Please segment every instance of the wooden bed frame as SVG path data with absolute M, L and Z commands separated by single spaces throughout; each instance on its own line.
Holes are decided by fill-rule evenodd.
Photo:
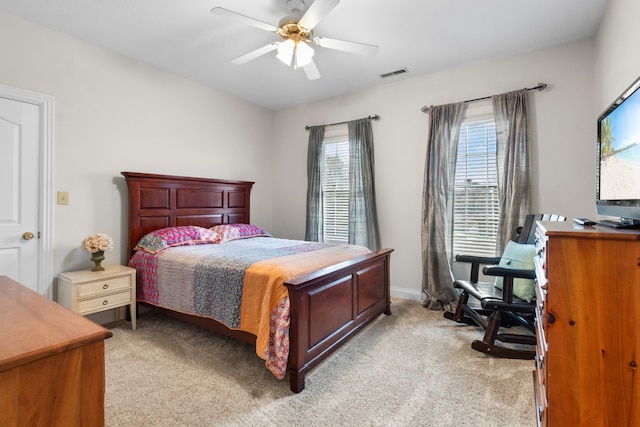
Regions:
M 383 249 L 372 254 L 338 264 L 286 282 L 290 301 L 290 351 L 288 365 L 291 391 L 297 393 L 304 389 L 306 373 L 323 360 L 360 330 L 383 313 L 390 315 L 390 255 L 393 249 Z M 127 172 L 122 172 L 127 184 L 129 195 L 129 256 L 133 254 L 133 248 L 142 236 L 154 230 L 170 226 L 195 225 L 206 227 L 227 223 L 250 223 L 250 192 L 254 182 L 211 179 Z M 256 337 L 250 333 L 230 329 L 221 323 L 211 319 L 164 310 L 170 315 L 237 339 L 255 344 Z

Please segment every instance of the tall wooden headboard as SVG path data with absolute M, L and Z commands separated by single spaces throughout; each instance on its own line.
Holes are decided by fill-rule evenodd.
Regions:
M 254 182 L 250 182 L 151 174 L 132 172 L 121 172 L 127 183 L 129 198 L 129 256 L 133 255 L 133 248 L 144 235 L 154 230 L 171 226 L 194 225 L 205 227 L 228 223 L 250 223 L 250 193 Z

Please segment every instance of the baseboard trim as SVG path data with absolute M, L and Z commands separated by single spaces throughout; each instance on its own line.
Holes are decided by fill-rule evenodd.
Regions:
M 394 287 L 391 287 L 390 292 L 391 290 L 391 296 L 395 298 L 404 299 L 409 300 L 422 301 L 422 292 L 414 289 L 410 289 Z

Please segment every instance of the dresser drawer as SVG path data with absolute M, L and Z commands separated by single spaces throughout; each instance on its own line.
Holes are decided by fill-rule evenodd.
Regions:
M 118 307 L 119 306 L 126 305 L 131 303 L 131 289 L 126 289 L 117 293 L 101 296 L 94 298 L 78 301 L 78 312 L 81 314 L 88 314 L 95 311 L 101 311 L 105 309 Z
M 537 371 L 533 371 L 534 390 L 536 413 L 536 423 L 538 427 L 547 427 L 547 408 L 546 391 L 544 387 L 539 383 L 538 379 L 538 375 Z
M 544 264 L 546 262 L 546 249 L 548 238 L 545 234 L 543 230 L 538 227 L 535 233 L 535 244 L 537 256 L 541 258 Z
M 541 256 L 537 256 L 533 258 L 536 278 L 536 283 L 539 288 L 546 290 L 548 289 L 548 281 L 547 272 L 544 265 L 544 260 Z
M 115 277 L 91 282 L 83 283 L 78 286 L 78 298 L 82 299 L 96 294 L 111 293 L 120 289 L 129 289 L 131 286 L 131 275 L 125 275 L 127 276 Z
M 541 388 L 546 388 L 547 380 L 547 354 L 548 352 L 543 331 L 539 323 L 536 323 L 536 342 L 536 349 L 535 364 L 538 382 Z

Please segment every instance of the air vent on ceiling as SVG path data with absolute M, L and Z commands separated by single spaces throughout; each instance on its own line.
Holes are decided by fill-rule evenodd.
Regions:
M 380 76 L 383 78 L 385 78 L 401 74 L 406 73 L 409 71 L 405 68 L 402 69 L 400 69 L 382 74 Z

